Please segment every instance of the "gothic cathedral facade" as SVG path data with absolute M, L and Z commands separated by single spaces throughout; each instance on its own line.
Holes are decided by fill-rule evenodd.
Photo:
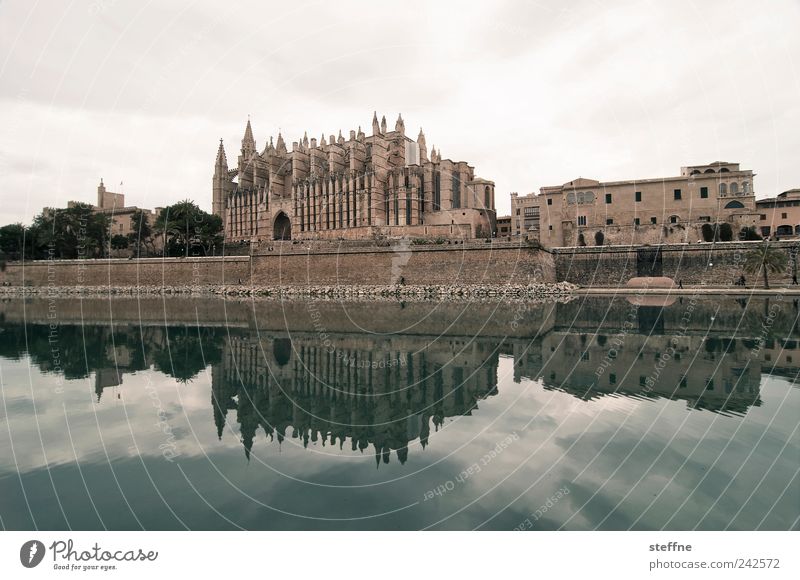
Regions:
M 256 243 L 268 240 L 361 240 L 402 237 L 456 239 L 488 238 L 495 234 L 496 222 L 494 182 L 475 177 L 473 167 L 466 162 L 444 159 L 433 147 L 428 155 L 424 134 L 421 129 L 416 141 L 406 136 L 403 118 L 398 116 L 394 131 L 387 131 L 385 116 L 379 124 L 376 113 L 372 121 L 372 136 L 366 136 L 361 130 L 351 131 L 347 140 L 342 135 L 308 139 L 307 135 L 288 150 L 281 134 L 259 153 L 248 120 L 236 168 L 229 169 L 222 140 L 218 150 L 213 179 L 213 212 L 223 218 L 226 243 Z

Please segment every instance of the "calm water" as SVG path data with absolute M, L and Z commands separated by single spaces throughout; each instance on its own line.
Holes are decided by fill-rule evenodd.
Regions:
M 13 300 L 0 303 L 0 380 L 0 522 L 5 529 L 517 529 L 797 529 L 800 489 L 798 302 L 789 299 L 692 301 L 687 297 L 665 304 L 585 297 L 561 304 L 238 302 L 209 299 Z

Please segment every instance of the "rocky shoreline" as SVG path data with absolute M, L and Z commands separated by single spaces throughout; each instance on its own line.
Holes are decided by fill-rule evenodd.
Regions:
M 148 286 L 58 286 L 29 287 L 9 286 L 0 287 L 0 296 L 17 297 L 21 296 L 52 297 L 77 296 L 137 296 L 141 295 L 202 296 L 216 295 L 221 297 L 274 299 L 279 298 L 370 299 L 422 299 L 504 299 L 527 300 L 560 299 L 570 297 L 578 286 L 565 282 L 548 284 L 466 285 L 377 285 L 342 286 L 311 285 L 307 286 L 244 286 L 240 285 Z

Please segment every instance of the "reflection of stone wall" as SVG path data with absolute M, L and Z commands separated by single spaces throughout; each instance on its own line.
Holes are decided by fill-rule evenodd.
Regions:
M 547 331 L 553 323 L 556 303 L 538 304 L 518 301 L 509 305 L 502 302 L 471 303 L 447 301 L 399 302 L 395 300 L 355 302 L 289 300 L 227 300 L 217 297 L 164 297 L 151 295 L 137 298 L 120 296 L 111 300 L 101 297 L 57 298 L 51 303 L 59 324 L 78 324 L 93 323 L 107 325 L 113 320 L 115 325 L 125 324 L 139 326 L 189 325 L 194 326 L 199 319 L 204 326 L 260 328 L 280 332 L 381 333 L 399 333 L 439 336 L 531 336 Z M 26 320 L 48 324 L 51 302 L 44 298 L 14 299 L 0 301 L 0 321 L 22 323 Z

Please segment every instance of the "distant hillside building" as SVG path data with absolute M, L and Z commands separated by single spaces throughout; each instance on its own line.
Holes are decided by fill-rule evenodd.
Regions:
M 433 147 L 428 155 L 425 137 L 421 129 L 416 141 L 406 136 L 403 118 L 399 115 L 393 132 L 387 130 L 385 117 L 379 122 L 376 113 L 372 121 L 372 134 L 367 136 L 360 130 L 350 131 L 348 140 L 341 135 L 309 139 L 306 134 L 288 150 L 281 133 L 259 153 L 248 120 L 236 167 L 229 170 L 222 139 L 218 149 L 212 183 L 212 211 L 223 218 L 226 242 L 251 242 L 286 239 L 362 239 L 405 236 L 461 238 L 490 237 L 495 227 L 494 182 L 475 177 L 473 167 L 466 162 L 444 159 Z
M 608 182 L 579 178 L 561 185 L 542 187 L 540 193 L 521 196 L 512 192 L 511 197 L 513 235 L 534 239 L 548 247 L 605 244 L 627 244 L 696 242 L 702 240 L 701 227 L 707 223 L 729 223 L 735 235 L 744 227 L 758 226 L 759 216 L 756 206 L 752 171 L 740 169 L 739 163 L 715 162 L 707 165 L 682 167 L 679 176 Z
M 135 233 L 135 228 L 132 221 L 134 213 L 140 210 L 147 216 L 150 226 L 153 227 L 161 208 L 155 208 L 155 210 L 143 209 L 136 206 L 125 206 L 125 194 L 112 192 L 107 190 L 101 177 L 100 183 L 97 189 L 97 204 L 94 209 L 98 212 L 108 215 L 111 222 L 111 235 L 127 235 L 131 233 Z

